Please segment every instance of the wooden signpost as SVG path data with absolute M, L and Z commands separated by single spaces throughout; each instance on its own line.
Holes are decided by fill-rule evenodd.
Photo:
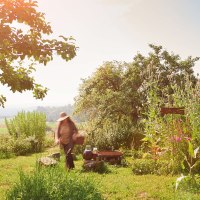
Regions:
M 162 117 L 163 116 L 167 114 L 179 114 L 184 115 L 185 113 L 184 107 L 172 108 L 173 107 L 169 108 L 171 107 L 166 108 L 168 107 L 162 107 L 160 111 Z
M 160 111 L 162 117 L 167 114 L 172 114 L 171 116 L 172 120 L 172 127 L 173 125 L 173 114 L 174 114 L 184 115 L 185 113 L 185 108 L 183 107 L 175 107 L 177 108 L 173 107 L 162 107 Z M 172 149 L 173 161 L 175 157 L 174 149 L 175 147 L 173 142 L 172 145 L 173 151 Z M 169 134 L 171 132 L 171 137 L 172 137 L 174 136 L 171 131 L 170 130 L 170 126 L 168 123 L 168 130 Z

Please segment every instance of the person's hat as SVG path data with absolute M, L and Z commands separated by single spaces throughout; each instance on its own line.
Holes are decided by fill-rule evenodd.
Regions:
M 57 121 L 59 122 L 64 120 L 70 117 L 68 116 L 67 115 L 65 112 L 61 112 L 60 115 L 60 117 Z

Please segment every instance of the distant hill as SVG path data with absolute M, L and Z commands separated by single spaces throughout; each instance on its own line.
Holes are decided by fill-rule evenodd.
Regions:
M 73 106 L 69 104 L 70 105 L 65 106 L 61 106 L 57 107 L 53 106 L 54 107 L 48 106 L 38 106 L 36 109 L 36 111 L 45 113 L 47 118 L 47 121 L 51 122 L 52 121 L 56 121 L 59 117 L 60 112 L 65 112 L 69 115 L 71 115 L 73 111 Z
M 6 117 L 7 118 L 11 118 L 16 115 L 17 115 L 18 112 L 23 111 L 33 111 L 42 112 L 46 114 L 47 120 L 49 122 L 55 122 L 59 117 L 60 112 L 66 112 L 71 118 L 77 122 L 80 122 L 84 120 L 82 119 L 81 121 L 81 118 L 73 115 L 73 109 L 74 109 L 73 105 L 69 104 L 66 106 L 47 106 L 29 107 L 22 107 L 24 108 L 18 107 L 0 108 L 0 120 L 2 120 Z
M 24 111 L 32 111 L 36 109 L 36 107 L 29 107 L 25 108 L 19 107 L 11 107 L 1 108 L 0 106 L 0 119 L 2 119 L 6 117 L 7 118 L 13 117 L 14 116 L 19 112 L 23 110 Z
M 54 122 L 59 118 L 59 114 L 62 112 L 66 112 L 71 118 L 77 122 L 83 121 L 78 117 L 73 115 L 73 109 L 74 109 L 73 105 L 69 104 L 66 106 L 58 106 L 60 107 L 52 106 L 54 107 L 48 106 L 38 106 L 36 109 L 36 111 L 45 113 L 47 118 L 47 121 L 50 122 L 54 121 Z

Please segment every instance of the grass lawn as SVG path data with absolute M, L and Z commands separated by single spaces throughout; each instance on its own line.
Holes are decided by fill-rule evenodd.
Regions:
M 82 166 L 83 161 L 81 156 L 79 156 L 77 161 L 75 161 L 76 168 L 75 172 L 80 174 L 80 176 L 88 176 L 95 180 L 96 186 L 103 195 L 105 199 L 112 200 L 123 200 L 146 199 L 152 200 L 155 199 L 166 199 L 195 200 L 200 199 L 199 195 L 185 192 L 181 191 L 174 193 L 174 183 L 177 177 L 166 176 L 146 175 L 142 176 L 134 175 L 133 174 L 130 167 L 123 167 L 109 166 L 110 172 L 106 174 L 100 174 L 89 172 L 85 173 L 81 172 Z M 18 172 L 21 169 L 25 171 L 30 172 L 33 170 L 37 159 L 43 156 L 57 151 L 59 149 L 57 147 L 53 149 L 49 149 L 45 152 L 41 154 L 36 154 L 28 156 L 21 156 L 9 159 L 4 160 L 0 160 L 0 199 L 3 200 L 5 197 L 5 192 L 19 179 Z M 64 157 L 62 155 L 60 165 L 64 166 Z

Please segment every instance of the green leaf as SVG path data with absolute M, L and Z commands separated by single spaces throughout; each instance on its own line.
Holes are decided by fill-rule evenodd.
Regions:
M 181 163 L 181 167 L 184 171 L 185 168 L 184 161 L 182 161 Z
M 140 141 L 145 141 L 143 142 L 149 141 L 149 138 L 147 137 L 144 138 Z
M 189 142 L 189 146 L 188 151 L 189 151 L 189 155 L 194 158 L 194 151 L 193 146 L 191 142 Z

